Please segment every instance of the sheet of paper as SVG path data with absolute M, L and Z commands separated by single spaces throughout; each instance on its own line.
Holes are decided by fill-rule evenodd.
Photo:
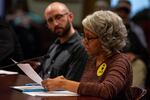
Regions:
M 49 90 L 45 89 L 41 86 L 12 86 L 11 88 L 18 90 L 22 92 L 44 92 Z
M 19 73 L 17 72 L 10 71 L 4 70 L 0 70 L 0 74 L 12 75 L 17 74 Z
M 50 91 L 46 92 L 23 92 L 23 93 L 33 96 L 80 96 L 78 94 L 73 92 L 67 91 Z
M 30 78 L 34 81 L 39 84 L 41 84 L 42 79 L 34 70 L 30 65 L 31 64 L 17 64 L 18 67 Z M 14 63 L 18 63 L 17 62 L 13 60 Z
M 26 94 L 33 96 L 78 96 L 78 94 L 76 93 L 64 90 L 49 91 L 44 89 L 42 86 L 12 86 L 11 88 L 21 91 Z

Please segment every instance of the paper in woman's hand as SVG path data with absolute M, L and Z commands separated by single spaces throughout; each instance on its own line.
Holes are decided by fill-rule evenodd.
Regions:
M 44 81 L 42 79 L 34 70 L 30 65 L 31 64 L 25 63 L 26 64 L 22 63 L 24 64 L 18 63 L 17 65 L 25 74 L 35 82 L 39 84 L 41 84 L 41 81 Z M 16 61 L 12 59 L 13 62 L 16 63 L 17 63 Z

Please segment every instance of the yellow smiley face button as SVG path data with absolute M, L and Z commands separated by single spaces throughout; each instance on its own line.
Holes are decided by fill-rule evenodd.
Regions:
M 97 76 L 99 76 L 103 75 L 104 71 L 105 71 L 107 66 L 106 63 L 104 63 L 100 65 L 97 71 Z

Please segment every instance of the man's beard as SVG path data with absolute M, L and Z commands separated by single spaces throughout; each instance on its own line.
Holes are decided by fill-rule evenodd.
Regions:
M 71 26 L 69 22 L 67 22 L 66 26 L 64 28 L 60 27 L 56 27 L 56 28 L 60 28 L 64 31 L 60 32 L 54 32 L 52 33 L 58 37 L 63 37 L 69 34 L 69 33 Z M 56 29 L 55 28 L 55 30 L 56 30 Z

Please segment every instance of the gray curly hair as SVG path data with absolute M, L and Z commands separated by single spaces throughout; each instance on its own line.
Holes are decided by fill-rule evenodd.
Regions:
M 99 38 L 99 39 L 103 45 L 103 49 L 104 48 L 111 52 L 115 50 L 120 50 L 126 45 L 127 41 L 127 31 L 124 24 L 123 23 L 122 19 L 116 14 L 114 12 L 110 11 L 106 11 L 100 10 L 102 11 L 97 11 L 90 15 L 89 15 L 84 19 L 83 19 L 82 23 L 84 28 L 94 33 L 96 33 Z

